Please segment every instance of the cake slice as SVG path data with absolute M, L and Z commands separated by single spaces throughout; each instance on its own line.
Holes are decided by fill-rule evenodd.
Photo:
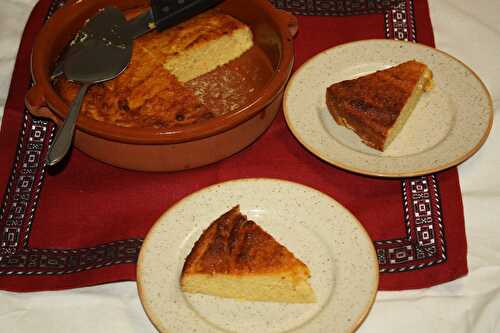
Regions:
M 192 249 L 185 261 L 180 280 L 182 290 L 186 292 L 213 295 L 222 297 L 258 301 L 297 303 L 310 303 L 315 302 L 314 292 L 309 283 L 310 272 L 307 266 L 254 222 L 249 220 L 240 213 L 239 206 L 236 206 L 213 222 L 203 233 Z
M 143 46 L 163 63 L 166 70 L 175 75 L 178 80 L 183 83 L 209 72 L 237 58 L 253 46 L 253 38 L 251 30 L 247 25 L 229 15 L 223 13 L 216 10 L 210 10 L 188 20 L 162 32 L 152 32 L 142 37 L 138 43 Z
M 327 88 L 326 95 L 326 104 L 331 114 L 337 123 L 354 131 L 366 145 L 376 149 L 382 151 L 391 143 L 403 127 L 416 105 L 422 93 L 431 89 L 432 85 L 432 72 L 425 64 L 412 60 L 393 67 L 357 78 L 336 83 Z

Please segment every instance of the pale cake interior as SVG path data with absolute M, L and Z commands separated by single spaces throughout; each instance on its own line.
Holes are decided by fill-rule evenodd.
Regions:
M 424 72 L 420 77 L 412 92 L 396 121 L 393 126 L 389 130 L 384 145 L 384 151 L 394 139 L 400 132 L 415 108 L 422 94 L 432 89 L 432 73 L 427 67 Z
M 164 64 L 164 68 L 176 76 L 180 82 L 186 82 L 211 71 L 218 67 L 227 63 L 232 60 L 237 58 L 252 47 L 253 43 L 251 30 L 246 26 L 244 26 L 207 43 L 201 43 L 194 46 L 181 52 L 177 55 L 167 60 Z
M 286 302 L 287 303 L 315 303 L 315 295 L 313 290 L 305 277 L 305 279 L 298 279 L 294 276 L 289 274 L 269 273 L 271 274 L 245 275 L 199 274 L 190 274 L 182 279 L 182 289 L 186 292 L 208 294 L 228 298 L 233 298 L 251 301 Z

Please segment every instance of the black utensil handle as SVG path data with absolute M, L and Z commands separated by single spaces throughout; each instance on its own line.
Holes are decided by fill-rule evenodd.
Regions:
M 177 24 L 213 7 L 223 1 L 221 0 L 151 0 L 151 6 L 157 30 L 160 31 Z

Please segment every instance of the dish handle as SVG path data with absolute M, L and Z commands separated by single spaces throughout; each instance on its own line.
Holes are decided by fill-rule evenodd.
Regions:
M 296 17 L 292 14 L 284 10 L 278 9 L 277 12 L 281 19 L 280 21 L 287 25 L 287 28 L 289 33 L 288 40 L 293 40 L 293 39 L 296 35 L 298 31 L 298 21 Z
M 44 92 L 41 86 L 35 85 L 30 88 L 26 95 L 25 100 L 25 104 L 28 110 L 33 116 L 43 118 L 48 118 L 55 122 L 55 123 L 59 123 L 59 119 L 55 115 L 50 109 L 47 102 Z

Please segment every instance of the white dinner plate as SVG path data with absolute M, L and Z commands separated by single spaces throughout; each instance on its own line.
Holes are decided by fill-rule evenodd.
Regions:
M 378 264 L 373 244 L 364 228 L 352 214 L 332 198 L 314 189 L 287 181 L 260 178 L 229 181 L 208 187 L 186 197 L 164 213 L 150 230 L 141 249 L 137 271 L 137 280 L 140 299 L 147 314 L 158 330 L 162 332 L 289 332 L 352 332 L 358 327 L 368 313 L 374 301 L 378 285 Z M 305 263 L 311 271 L 310 282 L 316 294 L 317 302 L 312 304 L 293 304 L 243 301 L 206 295 L 182 293 L 179 280 L 184 261 L 204 229 L 221 215 L 238 204 L 243 214 L 258 224 Z
M 391 40 L 365 40 L 345 44 L 323 51 L 309 60 L 296 71 L 290 80 L 286 89 L 284 99 L 284 113 L 289 127 L 297 139 L 310 151 L 327 162 L 348 170 L 363 174 L 388 177 L 400 177 L 426 174 L 445 169 L 458 164 L 474 154 L 485 141 L 491 128 L 493 116 L 492 99 L 485 86 L 473 71 L 457 59 L 439 50 L 416 43 Z M 337 125 L 326 106 L 326 88 L 334 83 L 354 78 L 399 64 L 412 59 L 426 63 L 434 75 L 434 85 L 432 90 L 424 94 L 402 130 L 383 153 L 365 145 L 354 132 L 344 127 Z

